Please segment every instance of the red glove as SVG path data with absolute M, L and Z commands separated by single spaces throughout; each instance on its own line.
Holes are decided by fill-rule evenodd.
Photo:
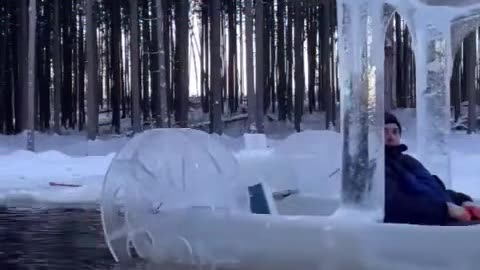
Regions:
M 463 222 L 467 222 L 472 220 L 472 216 L 470 212 L 465 208 L 461 206 L 456 205 L 452 203 L 447 203 L 448 207 L 448 210 L 450 217 Z
M 465 202 L 462 206 L 467 210 L 472 217 L 472 218 L 476 220 L 480 220 L 480 205 L 477 204 L 473 202 Z

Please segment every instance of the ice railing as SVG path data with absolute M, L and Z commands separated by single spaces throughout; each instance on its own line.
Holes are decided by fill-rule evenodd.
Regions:
M 130 141 L 114 159 L 105 179 L 102 202 L 102 216 L 106 240 L 115 259 L 119 261 L 127 261 L 136 256 L 160 265 L 179 265 L 189 269 L 439 269 L 477 269 L 480 234 L 479 227 L 445 227 L 381 224 L 384 180 L 383 137 L 383 52 L 385 28 L 395 10 L 406 20 L 412 33 L 417 67 L 417 121 L 418 153 L 421 159 L 449 184 L 450 172 L 447 136 L 449 132 L 449 82 L 453 51 L 467 33 L 477 27 L 478 14 L 476 6 L 437 7 L 413 0 L 353 0 L 338 2 L 341 106 L 342 158 L 340 207 L 334 213 L 302 215 L 284 214 L 280 211 L 274 211 L 269 215 L 253 214 L 249 208 L 250 201 L 247 186 L 260 175 L 267 176 L 268 172 L 257 171 L 249 175 L 234 156 L 213 136 L 194 130 L 154 130 L 141 134 Z M 322 208 L 323 202 L 313 197 L 302 201 L 307 207 Z M 285 170 L 284 175 L 289 176 L 288 164 L 276 162 L 277 170 Z M 269 201 L 275 182 L 265 190 Z M 286 180 L 283 184 L 292 185 Z

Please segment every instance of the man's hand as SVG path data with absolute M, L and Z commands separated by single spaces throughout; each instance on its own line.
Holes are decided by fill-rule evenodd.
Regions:
M 462 204 L 463 208 L 467 210 L 474 219 L 480 220 L 480 206 L 479 204 L 474 202 L 469 201 Z
M 448 202 L 447 204 L 450 217 L 459 221 L 471 221 L 472 217 L 471 213 L 465 208 L 461 206 L 456 205 L 452 203 Z

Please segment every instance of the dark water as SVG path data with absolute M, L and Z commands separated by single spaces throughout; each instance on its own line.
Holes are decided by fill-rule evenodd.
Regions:
M 116 265 L 104 241 L 100 212 L 96 210 L 68 209 L 20 209 L 16 208 L 0 209 L 0 269 L 90 269 L 94 270 L 113 269 L 137 269 L 137 267 L 126 267 Z

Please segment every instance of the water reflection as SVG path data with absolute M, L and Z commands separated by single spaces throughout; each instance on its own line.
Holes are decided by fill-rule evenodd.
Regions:
M 104 241 L 99 211 L 94 210 L 44 209 L 0 209 L 0 269 L 113 269 L 114 262 Z
M 25 270 L 107 270 L 188 270 L 193 268 L 168 265 L 153 265 L 142 262 L 136 262 L 126 265 L 117 265 L 113 259 L 104 240 L 100 212 L 96 210 L 72 209 L 58 209 L 4 208 L 0 207 L 0 270 L 6 269 Z

